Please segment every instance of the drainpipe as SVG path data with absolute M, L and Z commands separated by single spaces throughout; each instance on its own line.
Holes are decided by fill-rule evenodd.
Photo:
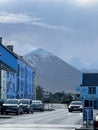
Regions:
M 1 62 L 0 64 L 0 100 L 1 98 Z
M 0 100 L 1 98 L 1 60 L 0 62 Z M 0 37 L 0 46 L 2 43 L 2 37 Z M 1 53 L 0 51 L 0 55 L 1 57 Z

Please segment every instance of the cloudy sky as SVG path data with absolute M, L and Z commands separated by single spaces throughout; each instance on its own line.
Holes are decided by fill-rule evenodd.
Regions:
M 14 45 L 14 51 L 21 55 L 23 55 L 33 50 L 38 48 L 42 48 L 52 53 L 76 67 L 80 69 L 84 68 L 87 69 L 98 69 L 98 0 L 0 0 L 0 36 L 3 37 L 3 42 L 5 45 L 11 43 L 9 44 Z

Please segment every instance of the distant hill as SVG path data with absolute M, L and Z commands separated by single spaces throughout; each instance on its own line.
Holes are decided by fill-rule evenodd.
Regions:
M 76 92 L 76 87 L 80 85 L 81 73 L 81 72 L 72 66 L 62 60 L 56 56 L 47 51 L 40 48 L 41 49 L 39 49 L 32 51 L 24 56 L 25 60 L 27 60 L 34 69 L 35 67 L 35 69 L 37 76 L 37 85 L 39 85 L 43 87 L 45 91 L 54 92 L 63 92 L 61 91 L 70 92 Z

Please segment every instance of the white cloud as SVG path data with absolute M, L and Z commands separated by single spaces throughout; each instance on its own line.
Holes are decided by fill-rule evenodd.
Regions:
M 80 57 L 67 57 L 66 61 L 70 64 L 76 68 L 80 69 L 78 70 L 84 70 L 82 69 L 89 70 L 98 70 L 98 60 L 92 62 L 88 62 L 79 58 Z
M 74 30 L 74 29 L 62 26 L 52 25 L 48 24 L 44 22 L 42 22 L 43 18 L 39 18 L 33 15 L 33 16 L 23 14 L 19 13 L 16 14 L 12 13 L 2 12 L 0 15 L 0 23 L 11 24 L 18 24 L 23 23 L 29 25 L 33 25 L 42 27 L 50 29 L 54 29 L 66 31 L 77 31 L 79 30 Z
M 33 22 L 37 21 L 35 22 L 40 21 L 40 18 L 34 17 L 35 16 L 32 17 L 24 14 L 18 13 L 16 14 L 12 13 L 2 12 L 0 15 L 0 23 L 28 23 Z
M 5 41 L 2 43 L 6 46 L 9 45 L 13 45 L 14 52 L 19 55 L 23 55 L 35 49 L 37 49 L 37 48 L 29 44 L 25 44 L 22 46 L 20 45 L 22 44 L 16 41 L 12 41 L 14 40 L 10 41 Z
M 96 3 L 98 3 L 98 0 L 71 0 L 71 2 L 76 4 L 79 5 L 83 6 L 86 5 L 87 6 L 88 5 L 92 5 Z
M 0 0 L 0 3 L 9 2 L 13 0 L 11 0 Z

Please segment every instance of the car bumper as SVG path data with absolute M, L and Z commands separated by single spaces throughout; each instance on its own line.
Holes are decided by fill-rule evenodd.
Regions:
M 27 107 L 23 107 L 23 111 L 26 112 L 27 112 L 31 109 Z
M 93 127 L 98 129 L 98 121 L 94 121 L 93 123 Z
M 70 111 L 82 111 L 82 108 L 69 108 Z

